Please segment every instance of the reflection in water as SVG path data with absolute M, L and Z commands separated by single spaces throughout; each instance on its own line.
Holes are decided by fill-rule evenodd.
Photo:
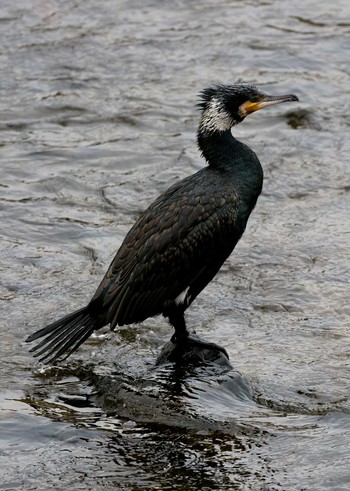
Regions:
M 114 485 L 132 484 L 134 489 L 141 489 L 145 486 L 152 490 L 154 475 L 162 486 L 169 486 L 175 481 L 186 490 L 191 486 L 201 489 L 238 484 L 242 478 L 254 477 L 252 465 L 244 462 L 244 455 L 248 451 L 258 430 L 236 422 L 236 416 L 251 398 L 249 383 L 228 365 L 212 364 L 203 361 L 201 365 L 168 364 L 151 368 L 137 380 L 119 372 L 100 375 L 80 366 L 68 370 L 61 367 L 46 369 L 42 384 L 37 385 L 36 393 L 22 400 L 32 406 L 37 412 L 53 421 L 68 421 L 76 426 L 76 447 L 84 449 L 83 456 L 78 456 L 77 468 L 83 468 L 88 453 L 90 470 L 99 464 L 104 468 L 93 477 Z M 227 397 L 223 407 L 230 408 L 231 417 L 222 421 L 209 417 L 213 407 L 217 407 L 220 399 Z M 67 465 L 64 452 L 61 465 Z M 99 442 L 96 441 L 95 430 L 98 430 Z M 105 372 L 107 368 L 101 366 L 98 371 Z

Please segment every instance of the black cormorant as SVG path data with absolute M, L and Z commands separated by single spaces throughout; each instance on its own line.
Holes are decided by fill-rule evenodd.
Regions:
M 283 102 L 298 101 L 296 95 L 268 96 L 255 87 L 246 84 L 212 86 L 202 91 L 199 104 L 201 115 L 197 136 L 198 146 L 208 165 L 196 173 L 174 184 L 154 201 L 139 218 L 128 233 L 92 299 L 87 306 L 68 315 L 29 336 L 26 341 L 30 342 L 43 337 L 42 341 L 31 350 L 46 363 L 69 356 L 95 331 L 110 323 L 112 330 L 122 325 L 142 322 L 149 317 L 163 314 L 175 329 L 172 341 L 178 346 L 188 343 L 219 350 L 227 355 L 224 349 L 191 336 L 186 327 L 184 312 L 208 283 L 212 280 L 243 234 L 250 214 L 262 189 L 263 173 L 261 165 L 255 153 L 246 145 L 235 139 L 231 133 L 231 128 L 242 121 L 249 114 L 262 108 Z

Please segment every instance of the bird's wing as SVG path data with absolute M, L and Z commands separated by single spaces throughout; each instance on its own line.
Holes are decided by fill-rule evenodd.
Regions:
M 105 312 L 107 321 L 113 326 L 140 322 L 149 317 L 162 313 L 166 303 L 173 300 L 185 290 L 206 269 L 218 264 L 211 277 L 215 275 L 222 263 L 230 253 L 237 241 L 234 234 L 238 205 L 238 196 L 230 193 L 229 198 L 220 187 L 211 185 L 210 194 L 189 180 L 189 186 L 184 180 L 180 187 L 174 186 L 156 200 L 144 213 L 128 233 L 95 294 L 92 301 L 98 302 L 100 311 Z

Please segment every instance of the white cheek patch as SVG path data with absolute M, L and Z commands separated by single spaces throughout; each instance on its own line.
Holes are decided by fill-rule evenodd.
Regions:
M 188 287 L 174 299 L 175 304 L 177 305 L 184 304 L 186 299 L 187 294 L 189 289 L 189 287 Z
M 203 113 L 200 129 L 202 131 L 212 132 L 215 131 L 225 131 L 230 130 L 234 123 L 234 122 L 229 114 L 222 105 L 221 101 L 216 98 L 213 98 L 208 106 Z

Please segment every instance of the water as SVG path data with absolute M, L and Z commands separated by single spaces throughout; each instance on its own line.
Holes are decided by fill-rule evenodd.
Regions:
M 0 16 L 2 77 L 0 82 L 1 138 L 0 194 L 1 220 L 0 262 L 1 266 L 0 446 L 1 490 L 91 489 L 95 491 L 116 489 L 189 490 L 348 490 L 350 482 L 349 347 L 348 319 L 349 245 L 349 56 L 350 8 L 347 1 L 207 1 L 38 1 L 12 2 L 2 0 Z M 151 319 L 111 334 L 106 328 L 64 363 L 45 369 L 33 360 L 23 340 L 30 332 L 87 303 L 124 236 L 141 211 L 165 188 L 203 166 L 195 144 L 197 92 L 212 82 L 253 82 L 272 94 L 297 93 L 302 103 L 267 109 L 251 116 L 234 133 L 256 151 L 265 169 L 264 190 L 243 239 L 215 279 L 188 310 L 188 325 L 202 336 L 227 348 L 234 368 L 212 364 L 179 370 L 170 364 L 155 367 L 155 360 L 172 333 L 163 319 Z

